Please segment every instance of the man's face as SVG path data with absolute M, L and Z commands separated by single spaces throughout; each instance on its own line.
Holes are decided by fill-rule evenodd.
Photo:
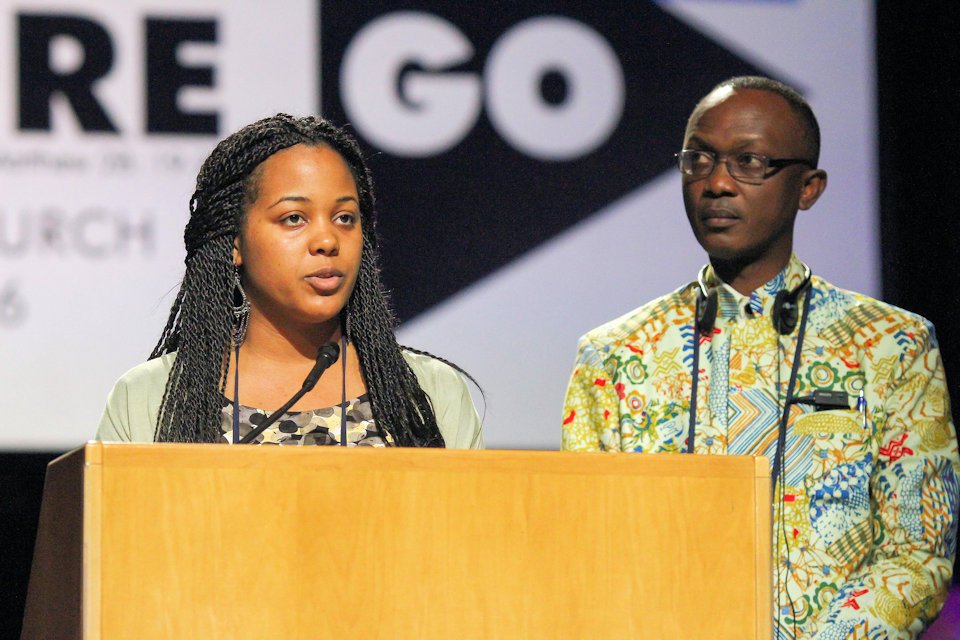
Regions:
M 728 172 L 723 157 L 749 152 L 765 155 L 772 159 L 803 158 L 807 155 L 799 119 L 784 98 L 775 93 L 750 89 L 726 90 L 716 92 L 708 98 L 700 112 L 692 117 L 684 141 L 684 148 L 709 151 L 722 158 L 707 177 L 683 176 L 683 196 L 688 219 L 698 241 L 712 259 L 742 264 L 767 263 L 779 270 L 787 263 L 792 249 L 793 226 L 797 210 L 811 207 L 825 186 L 825 174 L 804 165 L 793 165 L 768 173 L 769 177 L 754 185 L 733 179 Z

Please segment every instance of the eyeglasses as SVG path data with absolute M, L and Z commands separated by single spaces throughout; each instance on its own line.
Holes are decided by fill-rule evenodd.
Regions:
M 710 151 L 685 149 L 675 155 L 678 162 L 678 167 L 683 174 L 696 178 L 703 178 L 712 174 L 718 161 L 723 160 L 730 176 L 741 181 L 759 183 L 773 175 L 782 168 L 797 164 L 803 164 L 813 168 L 813 164 L 807 160 L 798 158 L 774 159 L 764 155 L 750 152 L 745 152 L 732 155 L 719 155 Z

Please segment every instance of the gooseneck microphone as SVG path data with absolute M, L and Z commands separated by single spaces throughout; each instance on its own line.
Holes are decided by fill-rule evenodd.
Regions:
M 306 377 L 300 390 L 283 405 L 269 416 L 254 429 L 241 438 L 237 444 L 247 444 L 253 442 L 255 438 L 278 420 L 284 414 L 304 395 L 313 389 L 324 371 L 336 362 L 340 354 L 340 348 L 337 343 L 331 342 L 320 347 L 315 364 Z

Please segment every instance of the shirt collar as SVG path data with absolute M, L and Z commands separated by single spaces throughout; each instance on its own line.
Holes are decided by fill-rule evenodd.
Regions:
M 711 265 L 707 265 L 704 275 L 704 282 L 708 288 L 716 287 L 718 294 L 718 316 L 727 319 L 739 318 L 744 319 L 761 315 L 765 316 L 770 313 L 777 293 L 784 289 L 793 290 L 803 282 L 806 269 L 804 265 L 795 254 L 791 254 L 788 264 L 781 272 L 762 286 L 746 295 L 741 294 L 730 285 L 719 278 Z

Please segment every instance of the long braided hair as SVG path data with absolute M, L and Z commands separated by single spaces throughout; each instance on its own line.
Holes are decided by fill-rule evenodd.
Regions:
M 276 152 L 298 144 L 328 146 L 342 157 L 355 179 L 359 200 L 362 236 L 362 255 L 356 284 L 341 316 L 341 326 L 357 351 L 377 428 L 386 442 L 386 432 L 401 446 L 444 447 L 431 403 L 401 352 L 393 331 L 396 323 L 379 275 L 378 243 L 374 227 L 374 197 L 371 177 L 356 141 L 326 120 L 314 117 L 295 118 L 283 113 L 248 125 L 220 142 L 201 167 L 190 206 L 191 216 L 184 233 L 187 254 L 185 274 L 161 336 L 150 358 L 176 352 L 161 404 L 157 428 L 157 440 L 169 442 L 220 442 L 220 416 L 233 333 L 234 276 L 233 247 L 249 203 L 256 198 L 256 168 Z

